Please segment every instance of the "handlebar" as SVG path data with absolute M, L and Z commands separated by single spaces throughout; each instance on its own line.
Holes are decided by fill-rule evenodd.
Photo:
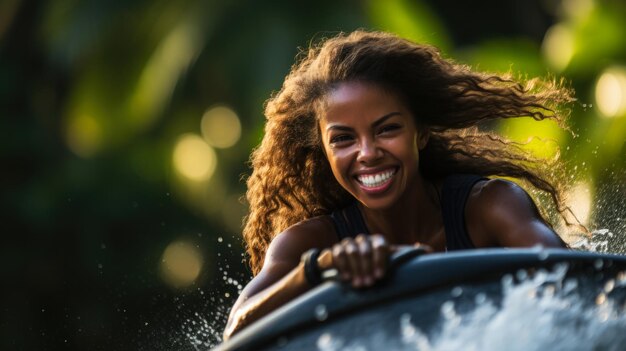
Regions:
M 421 246 L 414 247 L 411 246 L 407 247 L 403 247 L 399 249 L 389 256 L 388 270 L 391 271 L 395 270 L 398 267 L 407 262 L 415 257 L 428 253 L 428 250 Z M 322 281 L 335 281 L 339 280 L 338 276 L 339 274 L 337 268 L 332 268 L 326 270 L 322 272 Z

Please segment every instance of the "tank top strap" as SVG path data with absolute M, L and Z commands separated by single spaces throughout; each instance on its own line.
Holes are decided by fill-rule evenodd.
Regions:
M 338 237 L 340 241 L 346 238 L 353 238 L 360 234 L 364 234 L 369 235 L 369 232 L 356 202 L 353 202 L 352 204 L 342 209 L 334 211 L 329 215 L 334 224 Z
M 348 212 L 348 217 L 353 227 L 354 236 L 361 234 L 369 235 L 370 234 L 363 217 L 361 212 L 358 207 L 356 202 L 355 202 L 345 210 L 349 211 Z
M 442 213 L 446 237 L 446 251 L 469 249 L 475 248 L 467 232 L 465 221 L 465 206 L 470 193 L 474 185 L 479 181 L 489 179 L 482 176 L 467 174 L 459 174 L 448 176 L 444 181 L 442 191 L 441 201 Z

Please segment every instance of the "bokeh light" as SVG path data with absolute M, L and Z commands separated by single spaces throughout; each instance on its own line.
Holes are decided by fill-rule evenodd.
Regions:
M 217 148 L 227 148 L 235 145 L 240 138 L 241 134 L 241 124 L 238 116 L 233 110 L 225 106 L 217 106 L 207 110 L 204 114 L 201 121 L 201 128 L 202 134 L 208 144 Z
M 182 288 L 187 287 L 195 282 L 199 277 L 203 267 L 204 261 L 202 254 L 198 247 L 186 241 L 174 241 L 167 246 L 162 255 L 160 265 L 161 278 L 169 285 L 176 288 Z
M 575 52 L 575 47 L 574 36 L 571 29 L 564 24 L 560 23 L 552 27 L 546 32 L 542 46 L 543 53 L 549 65 L 558 71 L 564 70 L 570 62 Z
M 189 179 L 195 181 L 204 181 L 209 179 L 213 174 L 217 165 L 217 157 L 214 150 L 199 136 L 192 134 L 184 134 L 179 139 L 175 147 L 173 155 L 173 160 L 175 168 L 180 174 Z
M 77 155 L 86 158 L 91 156 L 98 151 L 102 142 L 102 128 L 96 119 L 88 115 L 78 115 L 69 119 L 66 128 L 66 138 L 67 144 L 71 151 Z
M 575 18 L 582 19 L 590 14 L 594 7 L 594 2 L 591 0 L 563 0 L 562 3 L 562 10 L 566 16 L 570 18 Z
M 601 113 L 602 116 L 609 117 L 614 117 L 624 115 L 626 112 L 626 69 L 619 67 L 613 67 L 606 70 L 602 73 L 597 81 L 595 88 L 595 95 L 596 105 Z

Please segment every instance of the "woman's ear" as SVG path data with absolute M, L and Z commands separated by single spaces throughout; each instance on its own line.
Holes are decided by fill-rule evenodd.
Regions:
M 418 149 L 420 150 L 424 149 L 428 143 L 428 142 L 430 135 L 430 130 L 427 128 L 423 127 L 418 130 L 418 137 L 417 135 L 418 141 L 417 139 Z

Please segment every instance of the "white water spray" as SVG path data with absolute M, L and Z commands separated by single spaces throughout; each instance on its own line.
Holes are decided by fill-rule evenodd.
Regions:
M 475 308 L 464 313 L 457 313 L 454 301 L 446 301 L 440 307 L 440 327 L 429 331 L 422 330 L 414 324 L 415 317 L 405 313 L 400 316 L 400 341 L 396 340 L 397 336 L 385 335 L 382 331 L 377 335 L 359 339 L 348 340 L 325 333 L 316 341 L 319 351 L 393 350 L 407 351 L 480 350 L 509 350 L 513 351 L 554 350 L 622 350 L 626 344 L 626 306 L 618 304 L 611 296 L 614 289 L 626 287 L 626 272 L 621 272 L 613 279 L 609 279 L 588 304 L 578 293 L 579 284 L 576 279 L 566 277 L 567 265 L 558 265 L 551 271 L 540 270 L 516 283 L 512 275 L 507 275 L 501 281 L 503 297 L 500 302 L 491 301 L 482 292 L 475 296 Z M 516 278 L 525 277 L 525 271 L 520 271 Z

